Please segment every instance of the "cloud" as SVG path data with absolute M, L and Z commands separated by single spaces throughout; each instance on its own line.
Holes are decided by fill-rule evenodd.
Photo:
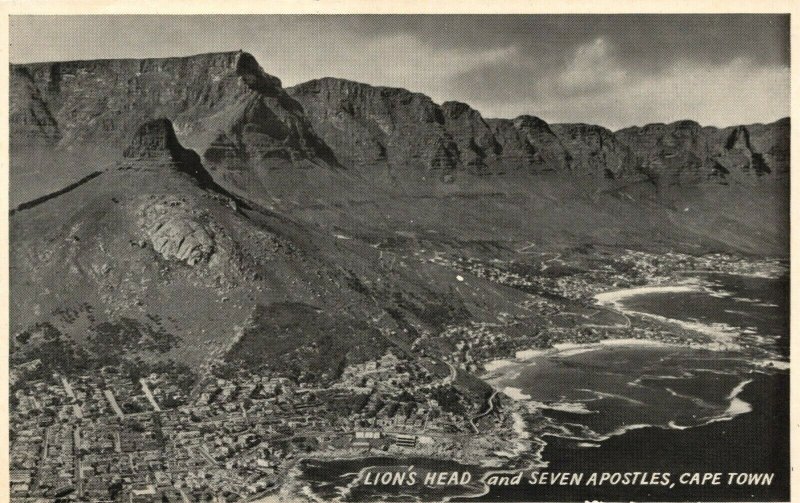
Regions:
M 606 39 L 601 37 L 587 44 L 578 47 L 572 59 L 565 70 L 556 76 L 553 82 L 544 81 L 546 85 L 551 85 L 567 96 L 601 92 L 625 83 L 629 72 L 612 56 L 609 44 Z
M 451 76 L 464 72 L 469 72 L 487 65 L 508 65 L 523 58 L 518 49 L 513 46 L 468 50 L 457 48 L 436 48 L 423 43 L 413 36 L 405 34 L 399 34 L 375 39 L 366 45 L 364 52 L 371 55 L 372 64 L 340 68 L 341 74 L 351 75 L 354 80 L 360 80 L 377 85 L 389 85 L 427 93 L 438 102 L 459 98 L 452 93 Z
M 790 114 L 790 69 L 782 66 L 763 67 L 743 58 L 738 58 L 723 64 L 711 65 L 680 59 L 663 71 L 653 74 L 632 72 L 602 59 L 597 63 L 609 65 L 594 76 L 577 70 L 588 66 L 572 66 L 563 73 L 537 85 L 537 95 L 503 103 L 480 103 L 479 109 L 490 110 L 500 116 L 516 116 L 523 112 L 537 115 L 551 122 L 586 122 L 600 124 L 613 129 L 655 122 L 671 122 L 681 119 L 693 119 L 704 125 L 725 126 L 744 123 L 769 122 Z M 564 82 L 581 86 L 583 93 L 564 85 Z M 585 76 L 587 81 L 576 83 L 577 76 Z M 608 76 L 601 74 L 608 70 Z

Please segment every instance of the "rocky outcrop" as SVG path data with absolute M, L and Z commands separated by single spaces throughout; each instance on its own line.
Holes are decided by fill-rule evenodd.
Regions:
M 634 175 L 630 149 L 609 130 L 600 126 L 579 123 L 577 124 L 556 124 L 550 125 L 553 131 L 567 151 L 570 159 L 570 169 L 577 174 L 596 175 L 611 179 L 615 179 Z
M 189 265 L 194 265 L 208 259 L 214 251 L 214 240 L 208 229 L 198 221 L 184 215 L 167 217 L 162 220 L 157 220 L 147 231 L 153 249 L 165 259 L 182 261 Z
M 722 129 L 703 127 L 695 121 L 684 120 L 668 124 L 657 123 L 639 127 L 626 128 L 615 133 L 616 137 L 630 148 L 636 166 L 655 181 L 670 184 L 693 184 L 714 181 L 725 183 L 732 177 L 742 180 L 770 175 L 779 176 L 788 172 L 789 154 L 789 118 L 770 124 L 743 125 Z M 758 137 L 758 141 L 751 141 L 751 137 Z

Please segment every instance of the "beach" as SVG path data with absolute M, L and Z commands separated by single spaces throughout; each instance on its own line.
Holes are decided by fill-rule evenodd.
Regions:
M 596 294 L 593 298 L 601 305 L 609 305 L 619 307 L 619 301 L 633 296 L 657 293 L 670 293 L 693 292 L 704 291 L 702 286 L 696 279 L 689 279 L 676 284 L 643 286 L 624 289 L 612 290 Z

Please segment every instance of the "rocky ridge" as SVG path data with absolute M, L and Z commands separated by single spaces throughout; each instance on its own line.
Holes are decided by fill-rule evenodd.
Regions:
M 522 115 L 514 119 L 485 119 L 467 104 L 456 102 L 435 103 L 426 96 L 397 88 L 377 87 L 341 79 L 323 78 L 288 88 L 288 92 L 303 105 L 315 131 L 331 148 L 343 165 L 373 166 L 377 164 L 442 172 L 449 176 L 458 171 L 476 174 L 494 174 L 520 170 L 528 172 L 557 171 L 608 178 L 643 178 L 668 184 L 713 182 L 733 177 L 755 177 L 786 172 L 788 164 L 788 118 L 769 124 L 745 125 L 722 129 L 703 127 L 692 121 L 631 127 L 615 132 L 592 124 L 549 124 L 536 116 Z M 748 141 L 751 132 L 759 137 L 759 142 Z
M 278 78 L 266 73 L 251 54 L 242 51 L 160 59 L 80 61 L 11 66 L 11 102 L 12 156 L 28 149 L 55 148 L 63 158 L 85 157 L 90 149 L 92 158 L 113 161 L 132 133 L 144 122 L 160 117 L 170 118 L 182 143 L 198 152 L 211 171 L 218 170 L 226 174 L 279 169 L 283 167 L 353 167 L 372 174 L 384 168 L 400 178 L 432 172 L 446 180 L 461 172 L 481 175 L 514 172 L 566 172 L 591 175 L 600 178 L 640 177 L 671 183 L 695 183 L 780 174 L 788 172 L 788 118 L 768 125 L 743 125 L 719 129 L 687 121 L 627 128 L 614 132 L 600 126 L 584 124 L 550 124 L 532 115 L 521 115 L 514 119 L 486 119 L 467 104 L 451 101 L 438 105 L 425 95 L 398 88 L 381 87 L 335 78 L 317 79 L 285 89 Z
M 705 249 L 711 246 L 755 252 L 764 247 L 782 252 L 785 242 L 781 228 L 786 200 L 786 177 L 789 167 L 789 120 L 719 129 L 687 121 L 627 128 L 615 132 L 592 124 L 551 124 L 531 114 L 509 119 L 487 119 L 468 104 L 452 101 L 439 104 L 420 93 L 332 78 L 319 79 L 284 89 L 279 79 L 266 73 L 251 55 L 240 51 L 178 58 L 90 61 L 12 65 L 11 164 L 13 206 L 50 196 L 93 173 L 118 164 L 121 150 L 140 165 L 166 163 L 192 175 L 195 180 L 221 194 L 239 197 L 340 234 L 451 233 L 462 239 L 497 239 L 567 243 L 599 240 L 610 245 L 643 246 L 649 243 Z M 149 158 L 148 148 L 153 147 L 166 159 Z M 740 193 L 754 194 L 744 206 Z M 530 219 L 520 227 L 519 214 Z

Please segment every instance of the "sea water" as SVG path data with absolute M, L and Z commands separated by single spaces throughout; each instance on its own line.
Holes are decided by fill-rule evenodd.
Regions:
M 767 486 L 708 485 L 566 486 L 537 486 L 526 484 L 480 488 L 481 468 L 428 459 L 400 460 L 389 458 L 331 461 L 310 460 L 302 464 L 303 478 L 317 496 L 353 501 L 391 501 L 459 499 L 468 500 L 477 493 L 480 501 L 661 500 L 788 500 L 789 458 L 788 448 L 789 418 L 788 371 L 781 370 L 788 356 L 788 280 L 713 274 L 703 276 L 703 289 L 679 292 L 653 292 L 621 300 L 624 309 L 692 323 L 727 326 L 747 350 L 722 351 L 663 345 L 600 345 L 534 357 L 504 382 L 494 383 L 517 397 L 535 404 L 554 427 L 542 437 L 546 444 L 541 454 L 549 472 L 574 473 L 611 472 L 688 473 L 729 472 L 774 473 L 772 483 Z M 399 469 L 412 464 L 428 469 L 471 470 L 475 476 L 469 487 L 417 488 L 405 486 L 376 488 L 359 484 L 365 470 Z
M 739 351 L 713 351 L 671 346 L 596 346 L 594 350 L 573 353 L 546 355 L 533 359 L 512 379 L 502 384 L 535 402 L 560 431 L 543 437 L 547 444 L 541 454 L 550 472 L 621 472 L 631 471 L 669 473 L 775 473 L 769 486 L 710 485 L 569 487 L 494 487 L 481 500 L 530 500 L 549 501 L 572 500 L 757 500 L 789 500 L 789 377 L 784 365 L 788 356 L 788 278 L 768 278 L 713 274 L 702 276 L 704 288 L 688 291 L 647 293 L 621 300 L 624 309 L 697 324 L 724 325 L 744 347 Z M 776 359 L 775 365 L 765 362 L 764 355 Z

